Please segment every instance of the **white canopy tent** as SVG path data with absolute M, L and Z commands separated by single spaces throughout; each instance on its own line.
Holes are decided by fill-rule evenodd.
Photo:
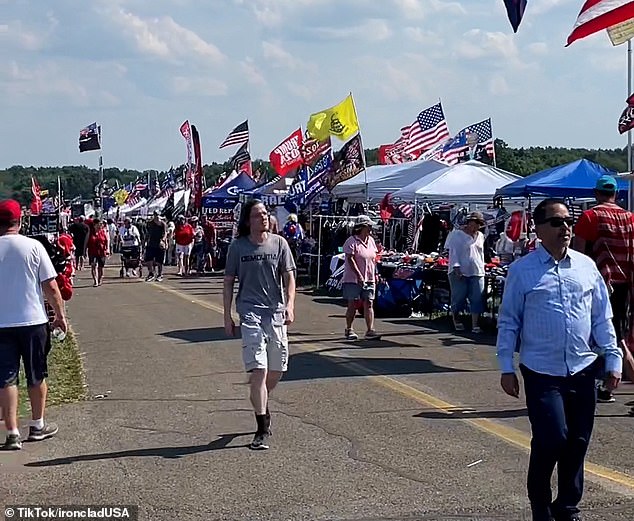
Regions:
M 380 165 L 368 167 L 365 172 L 361 172 L 354 177 L 337 185 L 333 190 L 333 195 L 340 198 L 346 198 L 350 200 L 365 201 L 366 197 L 371 201 L 378 202 L 387 194 L 392 193 L 434 172 L 448 168 L 446 163 L 435 160 L 416 161 L 393 165 Z M 367 184 L 367 196 L 366 193 L 366 182 Z
M 401 200 L 411 202 L 424 200 L 442 202 L 451 202 L 474 203 L 479 202 L 490 203 L 498 189 L 518 179 L 517 175 L 474 160 L 472 160 L 433 172 L 395 192 L 392 195 L 395 200 Z

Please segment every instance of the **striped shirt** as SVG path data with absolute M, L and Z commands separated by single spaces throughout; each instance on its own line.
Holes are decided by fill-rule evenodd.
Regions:
M 575 234 L 591 244 L 591 252 L 588 252 L 595 261 L 607 284 L 621 284 L 630 282 L 634 273 L 634 225 L 633 214 L 621 208 L 615 204 L 608 203 L 598 205 L 582 214 L 575 228 Z
M 515 372 L 513 356 L 519 345 L 520 363 L 535 372 L 555 376 L 575 375 L 594 362 L 599 354 L 604 354 L 607 372 L 622 372 L 622 354 L 617 345 L 615 332 L 612 322 L 612 311 L 606 285 L 592 260 L 586 256 L 570 249 L 561 261 L 555 261 L 546 248 L 542 247 L 515 262 L 510 266 L 498 321 L 497 356 L 502 373 L 511 373 Z

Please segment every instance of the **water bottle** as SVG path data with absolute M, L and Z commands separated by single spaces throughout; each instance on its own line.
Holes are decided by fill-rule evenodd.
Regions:
M 60 328 L 58 327 L 53 330 L 52 335 L 53 339 L 60 342 L 64 340 L 66 337 L 66 332 L 65 332 Z

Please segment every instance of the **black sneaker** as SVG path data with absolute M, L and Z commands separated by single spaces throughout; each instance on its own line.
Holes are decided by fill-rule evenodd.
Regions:
M 601 388 L 597 390 L 597 402 L 600 403 L 613 403 L 616 401 L 612 393 L 606 389 L 601 389 Z
M 22 443 L 19 435 L 13 434 L 7 434 L 5 442 L 0 448 L 3 450 L 10 451 L 20 450 L 22 447 Z
M 256 433 L 253 440 L 250 445 L 251 450 L 265 450 L 269 449 L 268 439 L 270 435 L 267 433 Z
M 149 273 L 145 280 L 146 282 L 150 282 L 154 280 L 155 277 L 153 273 Z
M 58 433 L 58 426 L 54 423 L 49 423 L 47 421 L 42 429 L 38 429 L 32 426 L 30 427 L 29 434 L 27 441 L 41 441 L 54 436 Z

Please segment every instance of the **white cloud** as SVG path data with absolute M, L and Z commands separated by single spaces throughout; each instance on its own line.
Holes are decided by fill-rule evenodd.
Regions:
M 535 42 L 528 45 L 527 50 L 532 54 L 538 56 L 545 56 L 548 52 L 548 45 L 544 42 Z
M 264 76 L 257 66 L 251 58 L 247 58 L 240 63 L 240 69 L 242 73 L 246 78 L 249 83 L 253 85 L 260 86 L 266 85 L 267 82 Z
M 409 39 L 419 44 L 422 44 L 426 46 L 438 46 L 444 44 L 442 35 L 432 31 L 426 31 L 419 27 L 405 27 L 404 33 Z
M 576 0 L 532 0 L 532 1 L 527 9 L 530 9 L 530 14 L 536 16 L 545 14 L 555 9 L 568 4 L 574 4 L 579 5 L 579 2 Z
M 264 58 L 274 66 L 281 67 L 293 70 L 298 68 L 302 63 L 297 60 L 286 50 L 282 46 L 280 42 L 274 42 L 264 41 L 262 44 L 263 54 Z
M 381 19 L 370 19 L 363 23 L 355 26 L 347 26 L 339 28 L 327 27 L 320 27 L 310 31 L 317 36 L 329 40 L 354 40 L 377 41 L 383 41 L 388 39 L 393 34 L 387 22 Z
M 177 76 L 172 79 L 172 85 L 173 89 L 176 94 L 195 94 L 203 96 L 223 96 L 227 94 L 228 90 L 228 86 L 223 82 L 219 80 L 207 78 L 193 77 Z
M 495 96 L 507 95 L 510 91 L 508 84 L 506 80 L 503 76 L 497 75 L 492 77 L 491 78 L 489 84 L 489 89 L 491 94 Z
M 117 9 L 108 11 L 112 20 L 116 22 L 124 31 L 124 36 L 130 37 L 135 41 L 138 51 L 166 60 L 186 59 L 193 55 L 214 63 L 222 63 L 226 58 L 223 53 L 213 44 L 204 40 L 193 31 L 180 25 L 170 16 L 165 16 L 156 18 L 144 19 L 123 9 Z
M 290 93 L 299 98 L 309 101 L 313 100 L 315 96 L 318 92 L 318 89 L 308 84 L 290 83 L 287 86 Z
M 0 37 L 9 45 L 28 51 L 37 51 L 42 49 L 48 36 L 48 31 L 38 32 L 26 28 L 22 22 L 18 21 L 14 21 L 7 24 L 0 25 Z
M 478 29 L 472 29 L 463 35 L 463 39 L 457 44 L 456 50 L 459 56 L 466 59 L 497 58 L 502 58 L 507 60 L 516 61 L 519 54 L 513 35 L 500 32 L 489 32 Z

